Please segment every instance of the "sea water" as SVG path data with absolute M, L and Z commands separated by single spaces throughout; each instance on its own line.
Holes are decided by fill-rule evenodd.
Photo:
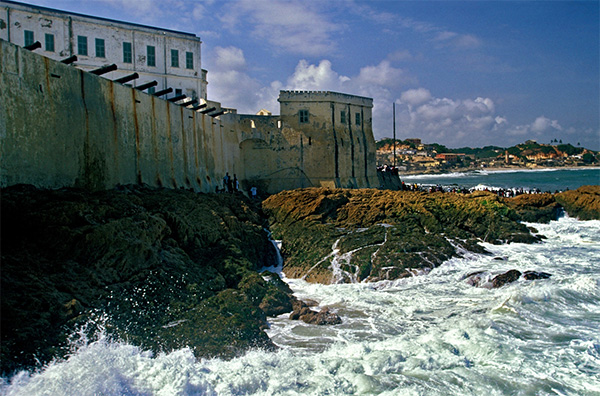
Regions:
M 555 168 L 524 170 L 519 169 L 511 170 L 481 170 L 465 172 L 457 172 L 442 174 L 410 175 L 400 175 L 401 180 L 409 184 L 415 184 L 429 186 L 435 186 L 440 185 L 448 189 L 455 187 L 474 188 L 482 188 L 522 189 L 526 191 L 536 190 L 554 192 L 558 191 L 573 190 L 584 185 L 600 185 L 600 167 L 582 167 L 580 168 Z
M 189 348 L 156 355 L 137 347 L 102 337 L 89 341 L 83 333 L 74 337 L 73 353 L 67 359 L 53 362 L 36 372 L 22 372 L 1 380 L 0 394 L 9 395 L 376 395 L 600 395 L 600 221 L 585 221 L 564 217 L 549 224 L 527 224 L 546 237 L 540 244 L 485 245 L 492 255 L 464 253 L 464 257 L 451 259 L 425 275 L 393 281 L 327 285 L 311 284 L 295 279 L 286 279 L 299 298 L 313 300 L 336 311 L 344 322 L 334 326 L 318 326 L 290 320 L 286 314 L 270 319 L 269 337 L 281 348 L 275 352 L 256 350 L 229 361 L 218 359 L 196 359 Z M 551 278 L 531 281 L 522 279 L 497 289 L 472 287 L 465 278 L 475 271 L 486 271 L 490 276 L 510 269 L 543 271 L 552 274 Z

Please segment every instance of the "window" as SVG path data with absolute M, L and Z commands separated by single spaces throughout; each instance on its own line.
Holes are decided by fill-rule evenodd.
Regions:
M 175 90 L 175 95 L 178 96 L 182 95 L 182 89 L 178 88 L 176 89 Z
M 194 68 L 193 63 L 194 65 L 193 58 L 193 53 L 191 52 L 186 52 L 186 69 L 192 69 Z
M 340 121 L 342 124 L 346 124 L 347 120 L 346 122 L 346 113 L 343 109 L 340 114 Z
M 45 50 L 49 52 L 53 52 L 55 51 L 55 47 L 54 36 L 55 35 L 46 33 L 45 36 Z
M 155 47 L 153 46 L 147 46 L 147 65 L 150 66 L 155 67 L 156 65 Z
M 171 66 L 174 67 L 179 67 L 179 51 L 175 49 L 171 49 Z
M 95 51 L 96 57 L 105 58 L 105 41 L 104 39 L 96 38 L 95 41 Z
M 360 113 L 356 113 L 355 116 L 355 124 L 357 125 L 361 125 L 361 115 Z
M 132 44 L 129 42 L 123 42 L 123 62 L 126 63 L 132 63 L 132 57 L 133 59 L 132 52 Z
M 309 121 L 309 111 L 307 110 L 299 110 L 299 122 L 302 123 L 308 123 Z
M 25 30 L 24 33 L 24 46 L 28 46 L 34 43 L 34 33 L 33 31 Z
M 88 54 L 87 37 L 85 36 L 78 36 L 77 38 L 77 42 L 78 54 L 81 55 L 87 56 Z
M 155 87 L 150 87 L 150 89 L 149 87 L 147 91 L 148 93 L 149 94 L 153 94 L 157 91 L 155 91 Z

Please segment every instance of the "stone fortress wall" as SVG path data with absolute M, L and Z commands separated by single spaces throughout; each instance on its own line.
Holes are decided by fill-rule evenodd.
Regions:
M 237 135 L 222 133 L 222 125 L 219 120 L 129 87 L 33 53 L 20 47 L 0 40 L 0 136 L 1 186 L 23 183 L 50 188 L 77 186 L 92 189 L 105 189 L 120 184 L 143 183 L 153 186 L 164 186 L 174 188 L 191 188 L 197 191 L 212 191 L 226 170 L 239 167 L 239 155 L 230 147 L 237 147 Z
M 373 137 L 371 115 L 372 99 L 326 91 L 281 91 L 279 96 L 280 108 L 280 116 L 269 116 L 226 114 L 221 117 L 226 126 L 231 125 L 239 131 L 241 157 L 245 166 L 245 178 L 256 185 L 259 179 L 264 190 L 271 191 L 308 187 L 336 187 L 363 188 L 380 186 L 376 176 L 375 158 L 375 142 Z
M 152 186 L 175 188 L 187 188 L 203 192 L 214 192 L 216 188 L 222 188 L 222 179 L 226 172 L 237 176 L 244 190 L 255 184 L 263 192 L 273 193 L 286 189 L 314 186 L 347 187 L 378 187 L 375 163 L 375 147 L 371 124 L 372 99 L 329 92 L 300 92 L 282 91 L 280 95 L 281 116 L 240 115 L 228 112 L 216 118 L 37 54 L 0 39 L 0 187 L 23 183 L 48 188 L 76 186 L 94 190 L 111 188 L 120 184 L 142 183 Z

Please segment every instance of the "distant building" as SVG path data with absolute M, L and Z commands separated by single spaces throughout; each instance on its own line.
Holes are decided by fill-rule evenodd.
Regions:
M 89 70 L 116 63 L 118 70 L 107 76 L 112 79 L 136 72 L 141 76 L 130 83 L 135 87 L 154 80 L 159 84 L 150 89 L 150 93 L 167 88 L 173 88 L 173 95 L 184 94 L 194 99 L 206 99 L 207 79 L 207 72 L 201 68 L 201 39 L 194 34 L 164 29 L 63 11 L 6 0 L 0 0 L 0 39 L 22 46 L 30 45 L 37 41 L 41 42 L 41 48 L 36 52 L 52 59 L 60 60 L 77 55 L 76 67 Z
M 436 159 L 448 162 L 449 163 L 453 163 L 458 161 L 459 160 L 459 156 L 458 154 L 450 153 L 440 153 L 435 156 Z

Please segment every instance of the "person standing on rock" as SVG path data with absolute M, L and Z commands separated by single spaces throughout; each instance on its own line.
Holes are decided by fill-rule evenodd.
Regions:
M 224 178 L 223 179 L 223 190 L 227 192 L 230 192 L 229 186 L 230 184 L 230 177 L 227 171 L 226 174 Z
M 236 174 L 234 174 L 233 183 L 233 191 L 235 192 L 239 191 L 239 182 L 237 178 Z
M 227 189 L 229 193 L 233 193 L 233 181 L 229 176 L 227 183 Z
M 251 197 L 252 199 L 256 199 L 257 197 L 257 188 L 254 186 L 250 189 L 251 193 Z

